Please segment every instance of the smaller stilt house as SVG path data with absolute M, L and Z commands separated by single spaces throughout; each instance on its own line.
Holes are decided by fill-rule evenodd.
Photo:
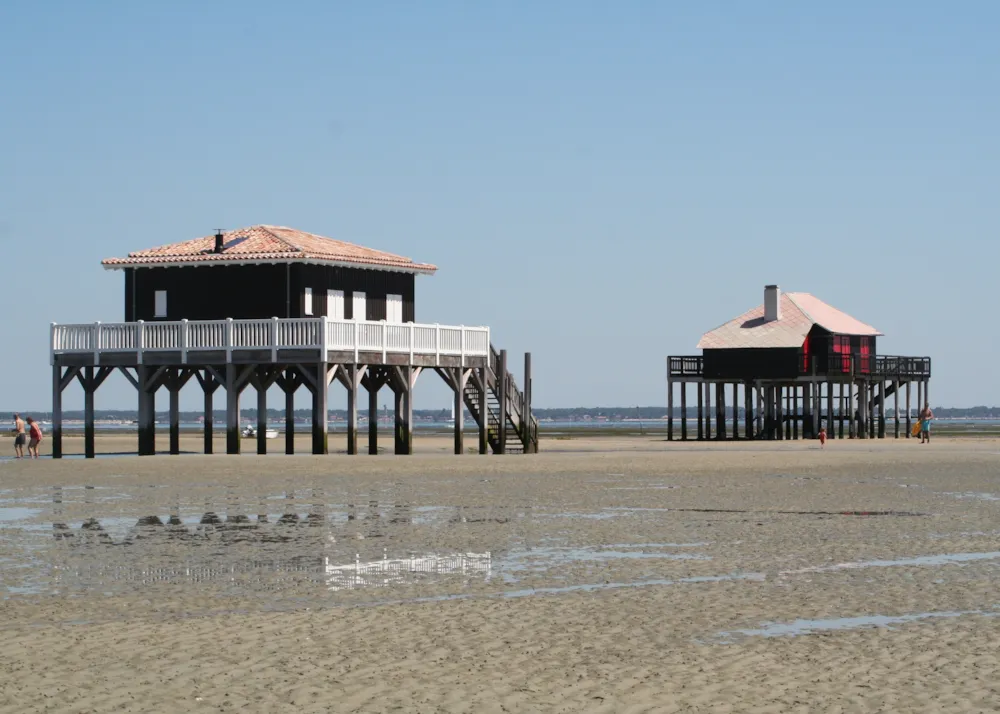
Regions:
M 258 225 L 135 252 L 102 261 L 105 268 L 124 272 L 124 321 L 51 326 L 51 361 L 53 368 L 53 457 L 62 456 L 61 421 L 62 391 L 76 379 L 83 386 L 85 401 L 85 455 L 94 457 L 94 393 L 111 371 L 120 370 L 137 389 L 139 406 L 138 449 L 141 455 L 155 453 L 155 393 L 162 387 L 169 393 L 170 453 L 179 453 L 178 393 L 194 377 L 204 391 L 204 450 L 213 450 L 213 393 L 222 388 L 226 395 L 227 453 L 240 453 L 240 394 L 249 385 L 257 392 L 257 452 L 267 453 L 267 389 L 276 383 L 285 393 L 286 453 L 294 452 L 294 393 L 302 386 L 312 393 L 312 452 L 328 453 L 327 389 L 335 381 L 346 387 L 348 400 L 347 452 L 358 453 L 358 390 L 368 391 L 369 425 L 368 452 L 378 453 L 377 399 L 380 388 L 389 386 L 395 397 L 395 452 L 412 453 L 414 383 L 423 370 L 435 371 L 454 391 L 455 453 L 463 453 L 463 406 L 479 424 L 479 453 L 533 453 L 537 447 L 537 421 L 531 414 L 530 354 L 525 356 L 525 390 L 519 390 L 507 367 L 506 351 L 493 348 L 489 327 L 416 323 L 415 277 L 434 274 L 437 267 L 398 255 L 282 226 Z
M 898 439 L 904 415 L 907 436 L 911 435 L 911 385 L 916 385 L 918 409 L 927 398 L 931 363 L 929 357 L 879 356 L 877 345 L 882 332 L 803 291 L 783 293 L 776 284 L 765 286 L 763 303 L 703 335 L 698 344 L 702 355 L 668 357 L 668 439 L 674 439 L 674 417 L 680 417 L 680 439 L 689 438 L 688 385 L 696 385 L 695 429 L 698 439 L 746 438 L 782 439 L 814 437 L 824 427 L 830 437 L 885 437 L 886 399 L 893 397 L 894 434 Z M 674 411 L 674 385 L 679 386 L 679 414 Z M 905 393 L 905 408 L 900 410 L 900 391 Z M 732 396 L 727 408 L 727 390 Z

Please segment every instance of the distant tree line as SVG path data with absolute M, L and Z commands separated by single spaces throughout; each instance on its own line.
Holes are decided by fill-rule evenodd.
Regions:
M 603 420 L 612 421 L 664 419 L 668 410 L 664 407 L 638 407 L 609 407 L 535 408 L 531 411 L 539 420 L 566 421 L 584 421 Z M 966 408 L 933 407 L 936 418 L 1000 419 L 1000 407 L 977 406 Z M 95 410 L 95 419 L 105 421 L 115 420 L 128 421 L 137 419 L 137 410 Z M 423 420 L 444 420 L 451 417 L 451 408 L 414 410 L 415 418 Z M 44 420 L 51 419 L 51 412 L 9 409 L 5 411 L 9 415 L 16 411 Z M 181 421 L 189 422 L 196 421 L 204 415 L 200 411 L 182 411 L 179 415 Z M 285 414 L 283 409 L 268 409 L 268 421 L 276 422 L 284 420 Z M 63 411 L 63 418 L 67 420 L 79 420 L 84 418 L 83 410 Z M 308 420 L 311 416 L 311 409 L 298 409 L 293 412 L 297 420 Z M 328 412 L 330 418 L 347 419 L 347 410 L 335 409 Z M 257 409 L 242 409 L 241 417 L 256 420 Z M 225 410 L 215 410 L 214 420 L 221 422 L 226 420 Z M 688 418 L 697 418 L 697 407 L 688 406 L 685 413 Z M 727 406 L 725 410 L 727 418 L 732 418 L 734 409 Z M 736 414 L 740 419 L 744 418 L 744 408 L 737 408 Z M 681 416 L 681 409 L 675 406 L 673 413 L 676 418 Z M 157 412 L 157 418 L 166 418 L 167 411 Z M 359 409 L 359 414 L 368 417 L 368 409 Z M 893 409 L 887 408 L 887 415 L 894 416 Z M 715 413 L 713 405 L 711 412 L 713 419 Z M 471 418 L 466 409 L 466 418 Z

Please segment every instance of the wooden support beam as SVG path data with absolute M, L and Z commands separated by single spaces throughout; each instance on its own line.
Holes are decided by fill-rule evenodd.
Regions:
M 85 458 L 91 459 L 95 457 L 95 442 L 94 385 L 95 379 L 93 366 L 86 366 L 82 373 L 78 372 L 77 377 L 83 387 L 84 395 L 85 439 Z
M 732 438 L 736 441 L 739 437 L 739 416 L 738 383 L 734 382 L 732 384 L 732 407 L 733 423 Z
M 155 409 L 156 373 L 159 371 L 145 365 L 140 365 L 136 368 L 139 385 L 138 394 L 138 452 L 140 456 L 155 454 Z
M 295 420 L 294 416 L 295 404 L 295 393 L 300 382 L 294 367 L 286 367 L 284 373 L 278 376 L 277 382 L 285 395 L 285 455 L 293 455 L 295 450 Z
M 454 391 L 454 453 L 460 455 L 464 453 L 464 393 L 472 371 L 465 368 L 459 367 L 453 369 Z M 527 440 L 525 440 L 525 454 L 528 448 Z
M 801 388 L 797 385 L 793 385 L 790 390 L 791 402 L 791 437 L 794 441 L 799 439 L 800 406 L 799 392 Z
M 688 441 L 687 405 L 687 382 L 683 381 L 679 382 L 680 392 L 680 423 L 681 441 Z
M 480 416 L 479 425 L 479 455 L 487 455 L 489 452 L 489 441 L 488 437 L 489 419 L 488 399 L 489 391 L 489 367 L 485 365 L 479 369 L 478 387 L 479 407 Z
M 413 405 L 412 392 L 413 386 L 417 376 L 414 372 L 414 366 L 406 365 L 393 368 L 396 376 L 395 403 L 395 453 L 399 455 L 407 455 L 412 454 Z
M 52 428 L 51 432 L 52 446 L 52 459 L 61 459 L 63 455 L 62 450 L 62 367 L 55 363 L 52 367 Z
M 168 391 L 168 412 L 169 434 L 169 454 L 176 455 L 180 453 L 179 444 L 180 431 L 179 430 L 179 394 L 181 386 L 180 381 L 180 370 L 177 368 L 169 368 L 164 382 Z
M 214 393 L 222 385 L 214 376 L 215 370 L 206 369 L 203 377 L 199 372 L 195 373 L 203 392 L 203 450 L 205 454 L 213 454 L 214 424 Z
M 312 452 L 315 456 L 328 454 L 328 385 L 327 376 L 329 372 L 329 366 L 326 362 L 315 363 L 311 370 L 302 370 L 307 382 L 311 381 L 313 385 L 312 392 Z
M 239 405 L 241 389 L 239 385 L 239 378 L 242 372 L 238 365 L 228 363 L 225 368 L 226 410 L 226 432 L 227 454 L 235 455 L 240 453 L 241 448 L 240 423 L 240 409 Z
M 709 441 L 712 437 L 711 420 L 711 382 L 705 382 L 703 386 L 704 390 L 705 412 L 704 416 L 705 420 L 705 439 Z
M 521 429 L 524 454 L 537 453 L 538 444 L 536 436 L 533 432 L 532 397 L 533 390 L 532 373 L 531 352 L 526 352 L 525 357 L 523 401 L 522 399 Z
M 908 378 L 905 387 L 905 400 L 906 404 L 905 429 L 905 438 L 911 438 L 912 426 L 911 387 L 912 383 Z
M 668 358 L 667 391 L 667 440 L 672 442 L 673 438 L 674 419 L 673 412 L 673 383 L 670 376 L 669 369 L 669 356 Z
M 716 382 L 716 391 L 716 440 L 724 440 L 727 438 L 725 393 L 725 382 Z
M 499 405 L 498 410 L 498 437 L 497 435 L 498 446 L 497 453 L 501 454 L 505 454 L 506 443 L 507 439 L 507 412 L 509 407 L 507 401 L 508 372 L 507 367 L 507 354 L 506 350 L 501 350 L 497 364 L 497 397 Z
M 894 438 L 899 439 L 900 437 L 900 407 L 899 392 L 901 388 L 901 383 L 898 379 L 893 382 L 894 412 Z
M 703 425 L 704 415 L 704 391 L 701 383 L 695 383 L 697 396 L 697 440 L 700 441 L 705 439 L 704 424 Z
M 744 433 L 746 439 L 751 440 L 755 439 L 753 417 L 753 390 L 752 385 L 748 382 L 743 382 L 744 398 Z
M 348 395 L 347 440 L 347 454 L 358 455 L 358 391 L 364 376 L 367 372 L 367 367 L 362 365 L 350 364 L 345 367 L 344 374 Z
M 368 449 L 370 455 L 378 455 L 378 392 L 386 383 L 389 373 L 383 368 L 379 368 L 369 365 L 365 373 L 361 377 L 361 384 L 368 392 L 368 428 L 369 432 Z

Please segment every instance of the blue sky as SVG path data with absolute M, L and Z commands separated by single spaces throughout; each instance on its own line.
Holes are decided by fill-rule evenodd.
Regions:
M 48 323 L 122 319 L 123 277 L 100 269 L 102 257 L 257 223 L 287 225 L 436 263 L 440 273 L 418 280 L 418 321 L 491 325 L 495 342 L 513 354 L 533 352 L 536 406 L 664 404 L 664 356 L 691 353 L 701 333 L 759 303 L 766 282 L 814 294 L 886 332 L 880 352 L 934 357 L 933 403 L 947 405 L 1000 404 L 1000 378 L 989 370 L 1000 350 L 995 293 L 998 259 L 996 196 L 1000 167 L 1000 5 L 991 2 L 691 3 L 647 2 L 212 2 L 96 2 L 0 4 L 0 60 L 6 69 L 0 102 L 0 269 L 8 307 L 0 354 L 0 405 L 27 410 L 49 406 Z M 117 375 L 98 394 L 98 408 L 134 407 L 132 388 Z M 449 395 L 436 375 L 421 377 L 417 408 L 445 406 Z M 83 404 L 76 386 L 65 395 L 68 408 Z M 194 385 L 183 394 L 185 407 L 201 401 Z

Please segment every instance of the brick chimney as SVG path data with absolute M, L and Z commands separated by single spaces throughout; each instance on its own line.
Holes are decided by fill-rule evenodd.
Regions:
M 781 319 L 781 309 L 780 304 L 781 293 L 779 285 L 766 285 L 764 292 L 764 318 L 765 322 L 769 322 L 776 321 Z

